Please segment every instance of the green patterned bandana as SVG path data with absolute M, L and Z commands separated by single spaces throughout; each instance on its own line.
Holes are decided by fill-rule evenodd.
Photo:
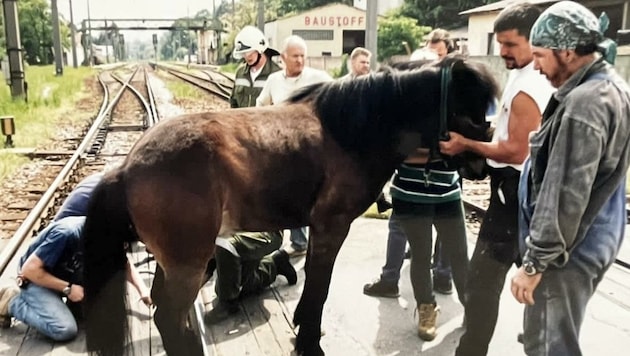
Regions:
M 603 41 L 603 31 L 600 27 L 600 22 L 591 11 L 582 5 L 571 1 L 561 1 L 551 6 L 541 14 L 531 29 L 530 40 L 533 46 L 555 49 L 565 50 L 574 49 L 579 46 L 597 44 Z

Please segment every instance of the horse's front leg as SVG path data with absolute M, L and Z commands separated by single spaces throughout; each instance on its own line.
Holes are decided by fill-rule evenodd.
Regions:
M 326 227 L 334 226 L 334 228 L 323 228 L 315 224 L 311 224 L 307 258 L 305 269 L 306 278 L 303 292 L 295 312 L 293 321 L 295 325 L 300 327 L 296 340 L 296 350 L 299 355 L 310 356 L 325 355 L 319 344 L 321 336 L 321 325 L 323 306 L 327 298 L 334 263 L 341 246 L 347 235 L 350 225 L 349 223 L 340 223 L 336 224 L 326 224 Z

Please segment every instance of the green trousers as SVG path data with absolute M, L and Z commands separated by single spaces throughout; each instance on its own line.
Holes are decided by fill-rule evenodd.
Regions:
M 282 244 L 283 238 L 281 231 L 273 232 L 250 232 L 236 234 L 230 237 L 229 241 L 237 252 L 238 256 L 224 248 L 217 246 L 215 255 L 217 266 L 217 279 L 215 283 L 215 291 L 220 301 L 227 302 L 252 293 L 258 293 L 275 281 L 277 274 L 276 266 L 272 259 L 271 254 L 280 248 Z

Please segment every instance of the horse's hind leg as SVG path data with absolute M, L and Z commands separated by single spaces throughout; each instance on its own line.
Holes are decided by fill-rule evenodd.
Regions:
M 349 223 L 338 221 L 329 224 L 325 224 L 321 226 L 332 226 L 336 228 L 325 230 L 320 228 L 315 224 L 311 225 L 311 231 L 309 239 L 309 246 L 305 268 L 306 278 L 304 289 L 294 315 L 294 324 L 300 327 L 296 340 L 296 349 L 298 354 L 306 356 L 317 356 L 325 355 L 319 344 L 321 336 L 321 324 L 323 308 L 328 292 L 333 268 L 336 257 L 349 230 Z
M 194 331 L 187 323 L 187 317 L 198 292 L 206 268 L 193 269 L 182 267 L 171 268 L 166 276 L 163 269 L 158 265 L 152 290 L 152 297 L 157 307 L 154 317 L 155 322 L 160 332 L 165 350 L 168 355 L 184 355 L 199 356 L 203 355 L 203 348 L 198 331 Z

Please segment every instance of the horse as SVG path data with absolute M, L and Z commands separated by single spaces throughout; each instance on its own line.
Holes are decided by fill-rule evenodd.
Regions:
M 487 140 L 486 108 L 497 91 L 496 83 L 484 64 L 448 58 L 434 64 L 407 71 L 388 70 L 347 81 L 336 81 L 312 85 L 293 94 L 285 103 L 274 106 L 189 114 L 163 120 L 146 132 L 133 147 L 121 166 L 108 172 L 93 193 L 83 233 L 86 339 L 88 351 L 102 355 L 122 355 L 130 338 L 126 316 L 124 243 L 140 239 L 155 258 L 157 265 L 151 294 L 156 306 L 154 317 L 168 355 L 202 355 L 201 341 L 187 323 L 187 315 L 199 290 L 206 280 L 206 265 L 213 255 L 216 237 L 240 231 L 271 231 L 310 225 L 310 236 L 305 268 L 306 281 L 292 322 L 300 328 L 295 341 L 296 353 L 308 356 L 325 354 L 320 346 L 322 311 L 327 297 L 334 262 L 353 220 L 369 207 L 402 160 L 418 147 L 437 147 L 438 139 L 450 130 L 478 140 Z M 475 170 L 468 163 L 483 162 L 482 156 L 467 156 L 460 160 L 461 167 Z

